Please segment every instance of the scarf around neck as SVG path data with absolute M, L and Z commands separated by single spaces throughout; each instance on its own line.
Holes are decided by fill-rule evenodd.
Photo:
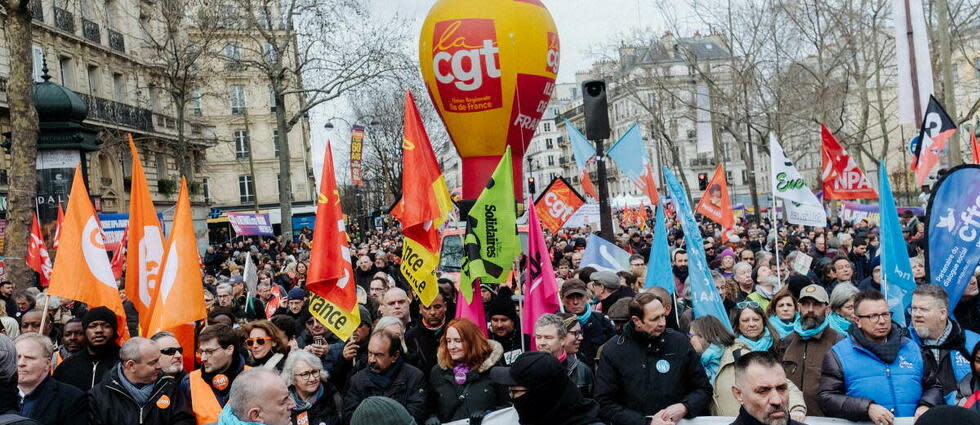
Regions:
M 833 312 L 828 316 L 828 320 L 831 328 L 843 335 L 847 335 L 852 323 L 843 317 Z
M 154 384 L 145 384 L 141 387 L 139 387 L 128 380 L 124 375 L 121 368 L 117 368 L 118 380 L 128 394 L 134 398 L 138 405 L 143 406 L 149 399 L 152 395 L 154 387 Z
M 765 326 L 763 335 L 757 340 L 753 340 L 741 334 L 737 339 L 746 344 L 751 351 L 765 351 L 770 349 L 773 344 L 772 336 L 767 326 L 766 328 Z
M 318 389 L 307 401 L 303 401 L 294 386 L 291 389 L 290 394 L 295 404 L 292 411 L 297 413 L 305 411 L 311 408 L 324 394 L 324 387 L 322 382 Z
M 386 372 L 379 374 L 367 369 L 368 377 L 373 383 L 386 390 L 390 387 L 394 379 L 399 373 L 402 368 L 404 361 L 403 356 L 400 356 L 396 361 Z
M 580 325 L 584 328 L 586 324 L 590 319 L 593 312 L 591 305 L 592 304 L 586 303 L 586 309 L 581 315 L 577 316 Z
M 785 322 L 776 315 L 771 315 L 769 318 L 769 322 L 776 330 L 780 337 L 780 338 L 784 338 L 794 331 L 794 327 L 799 323 L 799 315 L 797 312 L 793 319 L 789 323 Z
M 701 353 L 700 360 L 705 371 L 708 376 L 709 382 L 714 383 L 714 380 L 719 370 L 721 357 L 724 351 L 724 348 L 716 344 L 711 344 Z
M 816 327 L 811 329 L 804 329 L 801 320 L 797 320 L 794 326 L 794 331 L 804 340 L 808 340 L 816 335 L 821 333 L 827 328 L 830 323 L 829 317 L 826 317 L 823 322 Z

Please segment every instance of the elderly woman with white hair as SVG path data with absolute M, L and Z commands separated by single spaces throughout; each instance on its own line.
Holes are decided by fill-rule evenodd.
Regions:
M 291 421 L 293 425 L 309 424 L 338 425 L 342 423 L 343 401 L 341 396 L 335 387 L 328 381 L 328 377 L 320 359 L 311 353 L 301 350 L 293 350 L 286 359 L 281 375 L 287 386 L 291 397 L 295 404 L 291 412 Z
M 853 298 L 859 291 L 855 286 L 848 283 L 841 283 L 835 287 L 830 296 L 830 302 L 831 312 L 828 318 L 830 326 L 836 331 L 842 335 L 848 335 L 848 330 L 855 319 Z

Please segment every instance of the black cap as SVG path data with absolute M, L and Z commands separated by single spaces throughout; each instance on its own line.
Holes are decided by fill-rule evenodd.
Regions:
M 529 388 L 559 388 L 567 378 L 565 371 L 560 362 L 552 355 L 541 352 L 526 352 L 518 357 L 510 367 L 494 367 L 491 371 L 491 379 L 497 384 L 511 386 L 519 385 Z

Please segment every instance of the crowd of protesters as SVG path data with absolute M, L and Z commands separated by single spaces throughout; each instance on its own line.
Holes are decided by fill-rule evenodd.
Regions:
M 207 317 L 195 325 L 196 350 L 187 353 L 172 332 L 118 342 L 117 317 L 108 309 L 50 297 L 38 288 L 14 290 L 13 282 L 0 282 L 0 413 L 19 414 L 24 424 L 371 424 L 437 424 L 480 417 L 513 405 L 522 424 L 671 425 L 682 419 L 708 415 L 733 417 L 736 424 L 786 425 L 819 416 L 893 425 L 896 417 L 919 417 L 932 423 L 979 420 L 980 402 L 980 302 L 976 274 L 952 313 L 945 290 L 928 282 L 922 260 L 926 249 L 921 218 L 902 216 L 916 284 L 904 329 L 896 324 L 882 291 L 878 229 L 866 222 L 836 223 L 823 228 L 741 222 L 724 239 L 717 225 L 702 222 L 703 247 L 731 326 L 716 316 L 693 314 L 685 235 L 668 219 L 672 276 L 656 276 L 657 287 L 644 285 L 653 236 L 646 224 L 619 227 L 615 243 L 630 253 L 629 270 L 609 271 L 582 264 L 588 229 L 568 229 L 548 236 L 562 309 L 536 319 L 533 335 L 522 334 L 520 307 L 521 266 L 508 283 L 479 286 L 487 323 L 455 318 L 457 290 L 450 274 L 439 277 L 439 294 L 429 306 L 422 305 L 399 271 L 401 236 L 397 229 L 352 234 L 352 263 L 361 321 L 349 340 L 340 340 L 308 311 L 307 274 L 311 247 L 308 230 L 289 243 L 277 238 L 241 238 L 207 248 L 202 259 Z M 258 270 L 258 284 L 250 292 L 242 273 L 248 255 Z M 140 321 L 130 303 L 125 323 L 130 335 L 139 335 Z M 943 404 L 964 406 L 962 410 L 942 409 Z

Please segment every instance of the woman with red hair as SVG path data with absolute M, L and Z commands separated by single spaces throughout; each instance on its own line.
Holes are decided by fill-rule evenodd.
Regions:
M 473 322 L 463 317 L 449 322 L 439 342 L 437 364 L 432 370 L 429 376 L 429 384 L 433 391 L 432 398 L 436 405 L 434 415 L 443 423 L 469 418 L 473 415 L 483 413 L 505 407 L 508 399 L 504 389 L 491 381 L 490 369 L 501 361 L 503 349 L 498 342 L 487 339 Z

